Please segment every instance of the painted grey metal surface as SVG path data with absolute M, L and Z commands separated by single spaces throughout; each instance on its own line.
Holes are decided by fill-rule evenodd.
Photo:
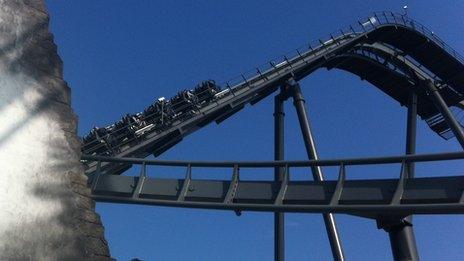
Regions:
M 392 252 L 394 260 L 410 260 L 415 261 L 419 260 L 419 256 L 413 229 L 412 216 L 400 217 L 385 214 L 383 217 L 377 220 L 379 227 L 385 230 L 389 235 Z M 411 90 L 407 114 L 406 146 L 406 154 L 408 155 L 415 154 L 416 150 L 416 140 L 417 118 L 417 94 Z M 415 174 L 415 163 L 407 163 L 405 167 L 407 171 L 407 178 L 414 178 Z M 417 185 L 421 186 L 421 183 L 419 182 Z M 409 194 L 410 197 L 414 192 Z
M 360 159 L 318 160 L 317 154 L 301 92 L 294 92 L 294 99 L 305 143 L 310 161 L 283 161 L 283 117 L 276 105 L 276 146 L 274 162 L 201 162 L 151 161 L 129 158 L 110 158 L 90 156 L 83 157 L 88 168 L 87 172 L 91 178 L 94 198 L 100 201 L 185 207 L 233 210 L 239 213 L 243 210 L 275 212 L 276 260 L 284 260 L 283 212 L 300 212 L 323 213 L 335 260 L 344 260 L 341 246 L 332 213 L 345 213 L 377 219 L 379 226 L 389 232 L 395 260 L 418 260 L 410 214 L 464 214 L 463 176 L 414 178 L 414 162 L 464 159 L 463 153 L 450 153 L 427 155 L 415 155 L 415 135 L 416 115 L 421 116 L 435 132 L 446 139 L 452 132 L 464 148 L 464 133 L 460 124 L 448 107 L 460 105 L 464 94 L 464 59 L 429 30 L 420 24 L 406 17 L 383 12 L 375 14 L 356 28 L 352 27 L 327 41 L 319 40 L 317 47 L 310 46 L 304 51 L 296 50 L 295 54 L 277 63 L 270 62 L 268 68 L 257 68 L 255 75 L 241 75 L 239 83 L 226 83 L 228 87 L 217 100 L 199 109 L 199 113 L 192 117 L 175 122 L 163 132 L 149 133 L 141 138 L 127 141 L 119 147 L 118 157 L 145 157 L 152 153 L 158 155 L 180 142 L 187 135 L 214 121 L 219 123 L 241 110 L 247 103 L 254 104 L 273 93 L 290 79 L 298 81 L 321 67 L 342 69 L 359 75 L 402 104 L 409 106 L 406 156 Z M 353 165 L 386 164 L 389 163 L 402 164 L 398 179 L 377 179 L 349 180 L 346 166 Z M 231 180 L 199 180 L 191 178 L 192 169 L 198 167 L 231 167 L 232 176 Z M 149 177 L 146 170 L 151 165 L 187 167 L 185 179 L 164 179 Z M 240 181 L 240 168 L 269 168 L 275 172 L 275 180 Z M 291 179 L 290 168 L 309 167 L 312 171 L 315 181 L 295 181 Z M 340 166 L 338 180 L 323 181 L 321 166 Z M 135 164 L 142 164 L 142 171 L 138 177 L 127 177 L 108 174 L 120 174 Z M 438 65 L 436 59 L 444 62 Z
M 383 74 L 396 79 L 403 90 L 390 92 L 384 86 L 382 90 L 403 104 L 407 102 L 404 93 L 409 93 L 410 82 L 414 80 L 414 75 L 433 73 L 432 78 L 446 83 L 451 88 L 441 88 L 441 92 L 447 93 L 443 97 L 449 106 L 460 102 L 458 94 L 453 95 L 451 89 L 464 94 L 464 78 L 458 73 L 464 71 L 464 59 L 429 30 L 418 23 L 404 16 L 387 13 L 375 13 L 375 22 L 368 18 L 369 23 L 360 23 L 340 32 L 326 41 L 320 40 L 318 46 L 314 45 L 284 57 L 283 62 L 270 62 L 266 68 L 258 68 L 256 73 L 251 75 L 242 75 L 238 81 L 228 82 L 229 89 L 216 101 L 202 108 L 196 116 L 180 121 L 174 122 L 171 127 L 161 133 L 149 133 L 135 140 L 130 140 L 119 148 L 121 152 L 115 156 L 122 157 L 145 157 L 152 153 L 159 154 L 180 142 L 182 138 L 209 123 L 214 121 L 221 122 L 240 110 L 248 103 L 254 104 L 272 93 L 289 78 L 293 77 L 298 81 L 320 67 L 339 68 L 351 71 L 369 80 L 378 87 L 386 84 L 387 79 L 375 81 L 371 80 Z M 399 54 L 396 50 L 401 49 L 408 54 L 407 58 L 425 67 L 409 68 L 398 73 L 392 69 L 386 70 L 380 75 L 376 70 L 369 74 L 366 70 L 356 70 L 361 64 L 349 57 L 334 64 L 335 59 L 373 42 L 380 43 L 385 43 L 383 48 L 389 48 L 391 53 Z M 440 113 L 427 98 L 420 101 L 418 112 L 423 119 L 433 118 Z M 114 165 L 104 163 L 101 170 L 115 174 L 119 174 L 131 167 L 128 165 Z M 440 122 L 433 128 L 441 135 L 448 129 L 447 125 Z M 87 174 L 91 175 L 96 169 L 96 165 L 88 164 Z M 445 62 L 443 66 L 435 66 L 434 62 L 438 57 Z M 370 57 L 365 55 L 370 61 L 379 63 L 378 59 L 383 56 Z M 428 50 L 420 52 L 413 48 L 415 43 L 422 45 L 421 50 Z M 351 68 L 346 68 L 341 65 L 352 63 Z
M 280 160 L 284 160 L 284 128 L 284 119 L 285 115 L 284 108 L 284 101 L 283 92 L 279 95 L 275 96 L 274 103 L 274 160 L 278 161 Z M 285 261 L 285 218 L 284 213 L 280 212 L 274 212 L 274 261 Z M 274 169 L 274 181 L 279 183 L 284 181 L 284 174 L 285 168 L 278 167 Z
M 291 85 L 291 92 L 293 97 L 293 101 L 297 114 L 308 158 L 311 160 L 317 160 L 319 159 L 307 112 L 305 105 L 305 100 L 301 91 L 299 84 L 290 79 L 288 84 Z M 333 256 L 334 260 L 339 261 L 345 260 L 343 249 L 339 235 L 338 229 L 336 224 L 335 217 L 330 213 L 324 213 L 323 217 Z M 320 182 L 324 180 L 323 174 L 320 166 L 312 166 L 311 169 L 313 179 Z
M 190 180 L 191 185 L 184 196 L 184 200 L 180 200 L 180 192 L 186 179 L 165 179 L 146 177 L 139 194 L 133 194 L 143 174 L 136 177 L 102 174 L 96 175 L 93 181 L 93 198 L 98 201 L 183 207 L 240 210 L 283 212 L 332 213 L 361 214 L 374 218 L 389 213 L 402 217 L 414 214 L 464 214 L 463 190 L 464 176 L 409 178 L 402 172 L 399 179 L 376 179 L 373 173 L 364 180 L 350 180 L 348 171 L 335 180 L 325 181 L 293 181 L 290 175 L 285 176 L 288 180 L 287 190 L 281 195 L 282 201 L 277 203 L 281 184 L 274 181 L 240 181 L 238 172 L 243 168 L 266 168 L 273 172 L 275 167 L 284 167 L 287 171 L 297 167 L 326 166 L 347 166 L 356 165 L 401 163 L 404 171 L 406 163 L 416 162 L 464 160 L 464 152 L 453 153 L 397 156 L 377 158 L 300 161 L 240 162 L 204 162 L 156 161 L 140 159 L 112 158 L 93 156 L 84 156 L 88 160 L 122 162 L 142 165 L 143 169 L 153 165 L 164 166 L 183 166 L 192 168 L 201 167 L 229 167 L 234 174 L 232 180 Z M 398 184 L 402 184 L 402 190 L 398 189 Z
M 459 142 L 462 148 L 464 149 L 464 131 L 460 124 L 457 121 L 454 116 L 451 112 L 445 100 L 444 100 L 437 87 L 432 81 L 428 80 L 423 82 L 423 83 L 429 91 L 432 100 L 437 108 L 441 113 L 450 127 L 450 128 Z

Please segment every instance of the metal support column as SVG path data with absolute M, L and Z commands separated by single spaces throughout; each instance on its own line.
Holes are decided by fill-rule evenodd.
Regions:
M 464 149 L 464 132 L 462 128 L 451 112 L 446 103 L 439 92 L 438 88 L 434 83 L 430 81 L 425 81 L 425 85 L 429 91 L 429 94 L 433 102 L 444 118 L 448 124 L 453 133 L 463 149 Z
M 412 223 L 412 215 L 404 218 L 400 218 L 388 217 L 384 220 L 378 220 L 378 224 L 379 228 L 382 228 L 389 233 L 391 247 L 394 260 L 402 261 L 407 260 L 415 261 L 419 259 Z M 416 139 L 417 117 L 417 94 L 413 91 L 411 91 L 408 108 L 407 117 L 406 153 L 407 154 L 415 154 L 416 150 Z M 414 163 L 407 163 L 405 167 L 407 168 L 407 178 L 413 178 L 415 169 Z
M 316 149 L 315 144 L 305 106 L 305 101 L 298 83 L 292 79 L 287 83 L 291 86 L 294 103 L 297 113 L 307 153 L 310 160 L 318 160 L 318 155 Z M 323 214 L 325 224 L 334 260 L 339 261 L 345 260 L 343 250 L 339 236 L 338 231 L 335 220 L 334 215 L 330 213 L 328 214 Z M 320 166 L 312 166 L 312 173 L 314 180 L 319 181 L 323 181 L 323 175 Z
M 274 135 L 275 147 L 274 158 L 277 162 L 277 160 L 284 160 L 284 102 L 285 100 L 280 93 L 280 95 L 275 96 L 274 129 Z M 284 212 L 274 212 L 274 261 L 285 261 L 285 251 L 284 216 Z M 280 167 L 275 167 L 275 181 L 282 182 L 283 180 L 284 172 L 283 174 L 284 169 Z
M 406 148 L 406 154 L 416 154 L 416 146 L 417 112 L 417 104 L 418 100 L 417 95 L 414 91 L 411 91 L 407 115 L 407 125 Z M 408 178 L 414 177 L 415 169 L 414 163 L 408 163 Z

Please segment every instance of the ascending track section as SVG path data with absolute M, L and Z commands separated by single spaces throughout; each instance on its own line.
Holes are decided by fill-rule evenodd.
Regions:
M 221 87 L 211 80 L 202 82 L 195 89 L 182 91 L 170 99 L 160 98 L 142 112 L 126 116 L 116 123 L 104 128 L 95 128 L 84 138 L 83 159 L 91 185 L 93 198 L 98 201 L 198 208 L 229 209 L 238 212 L 246 210 L 275 212 L 275 256 L 278 261 L 284 260 L 283 212 L 322 212 L 334 259 L 342 261 L 344 256 L 333 213 L 344 213 L 375 219 L 379 228 L 389 232 L 394 260 L 418 260 L 411 220 L 411 214 L 464 214 L 464 176 L 415 177 L 415 162 L 464 160 L 464 152 L 440 154 L 415 155 L 417 115 L 424 119 L 431 129 L 446 140 L 454 136 L 464 149 L 464 133 L 460 120 L 455 117 L 464 110 L 464 59 L 427 28 L 405 16 L 385 12 L 378 13 L 344 30 L 331 34 L 329 38 L 284 56 L 280 61 L 272 61 L 248 74 L 241 75 L 238 81 L 228 82 Z M 346 70 L 367 81 L 407 108 L 406 156 L 359 159 L 319 160 L 299 81 L 320 68 Z M 255 104 L 277 91 L 281 92 L 275 96 L 275 162 L 184 162 L 143 160 L 151 154 L 159 155 L 183 140 L 182 138 L 212 122 L 220 123 L 241 110 L 248 104 Z M 283 104 L 291 97 L 295 106 L 309 162 L 284 161 Z M 395 179 L 376 179 L 371 175 L 359 180 L 350 179 L 347 166 L 397 164 L 401 169 Z M 147 174 L 149 165 L 177 167 L 185 167 L 186 174 L 184 179 L 160 179 Z M 267 168 L 274 173 L 274 180 L 241 180 L 239 171 L 244 168 Z M 206 180 L 197 178 L 197 170 L 199 168 L 230 168 L 231 178 L 227 180 L 214 179 Z M 310 168 L 314 181 L 293 181 L 290 172 L 296 168 Z M 338 180 L 324 180 L 322 166 L 339 166 Z M 119 175 L 134 165 L 141 165 L 140 175 L 135 177 Z
M 254 75 L 241 75 L 239 81 L 228 82 L 223 90 L 213 81 L 205 81 L 192 90 L 179 92 L 176 96 L 170 99 L 161 98 L 140 113 L 126 116 L 115 124 L 102 128 L 95 128 L 84 139 L 83 153 L 87 155 L 96 155 L 143 158 L 151 154 L 159 155 L 178 143 L 187 135 L 214 121 L 219 123 L 241 110 L 248 103 L 254 104 L 276 91 L 290 78 L 298 81 L 319 68 L 335 68 L 351 72 L 368 81 L 403 105 L 407 104 L 411 91 L 418 94 L 417 114 L 428 123 L 432 130 L 447 139 L 452 137 L 454 133 L 431 98 L 430 93 L 436 91 L 441 95 L 446 106 L 454 111 L 463 109 L 464 89 L 464 59 L 427 28 L 405 16 L 384 12 L 375 14 L 370 18 L 331 35 L 329 39 L 318 41 L 320 45 L 309 45 L 304 49 L 298 49 L 292 54 L 284 56 L 282 61 L 277 62 L 271 61 L 264 67 L 257 68 Z M 130 168 L 130 164 L 106 163 L 101 166 L 101 172 L 112 174 L 120 174 Z M 87 173 L 91 176 L 96 170 L 95 162 L 87 162 Z

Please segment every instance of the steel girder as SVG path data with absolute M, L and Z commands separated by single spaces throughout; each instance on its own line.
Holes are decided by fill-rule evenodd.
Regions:
M 386 215 L 405 216 L 413 214 L 464 214 L 463 192 L 464 176 L 408 178 L 406 165 L 413 162 L 438 161 L 464 159 L 464 152 L 443 154 L 411 155 L 378 158 L 300 161 L 251 162 L 200 162 L 154 161 L 139 159 L 88 156 L 83 158 L 95 161 L 100 165 L 104 162 L 137 164 L 142 166 L 140 175 L 135 177 L 104 174 L 100 172 L 92 179 L 92 195 L 96 201 L 183 207 L 234 210 L 268 211 L 275 212 L 341 213 L 360 215 L 373 218 L 381 217 Z M 356 165 L 389 164 L 393 163 L 402 164 L 398 179 L 373 179 L 375 173 L 363 180 L 351 180 L 346 167 Z M 297 181 L 291 179 L 291 169 L 312 166 L 339 166 L 339 176 L 337 180 L 315 181 Z M 285 167 L 284 178 L 281 182 L 272 180 L 266 181 L 240 179 L 240 168 L 267 168 L 271 172 L 277 167 Z M 183 166 L 186 170 L 186 177 L 182 179 L 164 179 L 152 177 L 147 174 L 147 167 L 152 165 L 161 166 Z M 196 173 L 195 168 L 230 168 L 231 180 L 212 180 L 194 179 L 191 174 L 201 177 L 201 173 Z

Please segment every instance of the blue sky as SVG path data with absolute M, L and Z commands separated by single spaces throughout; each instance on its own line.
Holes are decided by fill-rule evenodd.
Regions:
M 368 16 L 374 11 L 390 10 L 400 12 L 406 3 L 411 16 L 430 28 L 457 51 L 464 55 L 464 1 L 373 1 L 369 0 L 335 1 L 124 1 L 72 1 L 48 0 L 47 4 L 51 15 L 51 28 L 64 63 L 65 80 L 71 85 L 73 107 L 79 118 L 79 132 L 82 136 L 95 125 L 100 126 L 114 122 L 126 113 L 140 111 L 160 96 L 170 97 L 181 89 L 191 88 L 204 78 L 223 82 L 285 53 Z M 273 217 L 271 213 L 245 212 L 240 218 L 227 211 L 199 210 L 97 203 L 97 209 L 103 220 L 112 255 L 119 260 L 129 260 L 134 257 L 149 260 L 273 260 Z M 404 153 L 406 109 L 371 85 L 346 72 L 321 70 L 301 81 L 321 158 L 395 155 Z M 273 101 L 270 97 L 259 104 L 246 109 L 220 125 L 211 125 L 186 138 L 182 143 L 160 157 L 164 159 L 252 160 L 269 160 L 273 158 Z M 464 232 L 464 216 L 416 216 L 414 222 L 418 246 L 422 260 L 457 260 L 464 256 L 464 250 L 461 236 Z M 286 214 L 286 260 L 331 260 L 331 254 L 321 215 L 317 214 Z M 387 233 L 377 229 L 374 221 L 346 215 L 336 215 L 347 260 L 392 260 Z M 286 159 L 305 159 L 305 152 L 293 107 L 289 101 L 286 106 Z M 422 153 L 461 150 L 456 140 L 444 141 L 431 131 L 423 121 L 419 121 L 417 152 Z M 451 162 L 446 164 L 420 165 L 417 169 L 417 176 L 460 174 L 463 162 Z M 371 176 L 397 177 L 399 166 L 348 169 L 348 177 L 359 178 Z M 152 169 L 149 175 L 180 176 L 184 170 Z M 310 178 L 309 172 L 300 171 L 297 178 Z M 254 175 L 251 171 L 245 174 L 251 179 Z M 333 174 L 334 170 L 326 169 L 326 173 Z

